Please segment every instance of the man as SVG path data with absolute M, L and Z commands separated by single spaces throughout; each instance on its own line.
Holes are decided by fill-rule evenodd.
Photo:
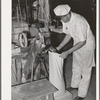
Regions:
M 71 88 L 73 89 L 78 88 L 78 96 L 74 99 L 77 100 L 82 100 L 86 97 L 88 90 L 90 82 L 92 67 L 95 66 L 94 57 L 95 44 L 95 40 L 89 25 L 85 18 L 80 15 L 73 12 L 71 12 L 71 9 L 69 5 L 65 4 L 66 5 L 58 5 L 54 10 L 55 15 L 61 18 L 61 23 L 62 21 L 63 26 L 62 30 L 55 29 L 54 27 L 50 27 L 51 32 L 52 31 L 55 31 L 59 33 L 65 33 L 66 35 L 64 39 L 60 44 L 59 46 L 55 48 L 51 48 L 51 50 L 55 52 L 60 50 L 66 43 L 68 43 L 71 38 L 73 38 L 74 43 L 72 48 L 62 53 L 61 53 L 60 57 L 65 58 L 70 54 L 73 53 L 73 61 L 72 70 L 73 74 L 72 75 Z

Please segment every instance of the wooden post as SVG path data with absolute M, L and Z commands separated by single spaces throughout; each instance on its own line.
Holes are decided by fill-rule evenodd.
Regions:
M 17 21 L 19 24 L 19 13 L 18 6 L 16 6 L 17 16 Z
M 17 80 L 19 84 L 22 83 L 22 72 L 21 69 L 22 71 L 22 66 L 21 59 L 16 59 L 17 72 Z

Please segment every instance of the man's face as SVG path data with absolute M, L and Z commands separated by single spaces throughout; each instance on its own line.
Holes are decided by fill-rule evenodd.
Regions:
M 61 17 L 61 21 L 65 23 L 69 21 L 70 21 L 71 16 L 70 16 L 69 12 L 68 14 Z

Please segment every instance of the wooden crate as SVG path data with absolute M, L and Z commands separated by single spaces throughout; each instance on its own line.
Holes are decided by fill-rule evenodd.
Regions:
M 36 81 L 23 84 L 15 86 L 12 87 L 12 100 L 53 100 L 53 93 L 57 91 L 57 89 L 46 79 L 42 79 L 37 81 Z

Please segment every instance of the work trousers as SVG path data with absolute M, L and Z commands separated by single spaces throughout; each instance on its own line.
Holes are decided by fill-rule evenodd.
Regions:
M 81 69 L 80 67 L 74 66 L 73 70 L 72 68 L 73 75 L 72 76 L 71 87 L 76 88 L 78 88 L 78 96 L 80 97 L 84 97 L 82 98 L 86 97 L 89 86 L 91 77 L 92 67 L 85 69 L 86 68 Z

